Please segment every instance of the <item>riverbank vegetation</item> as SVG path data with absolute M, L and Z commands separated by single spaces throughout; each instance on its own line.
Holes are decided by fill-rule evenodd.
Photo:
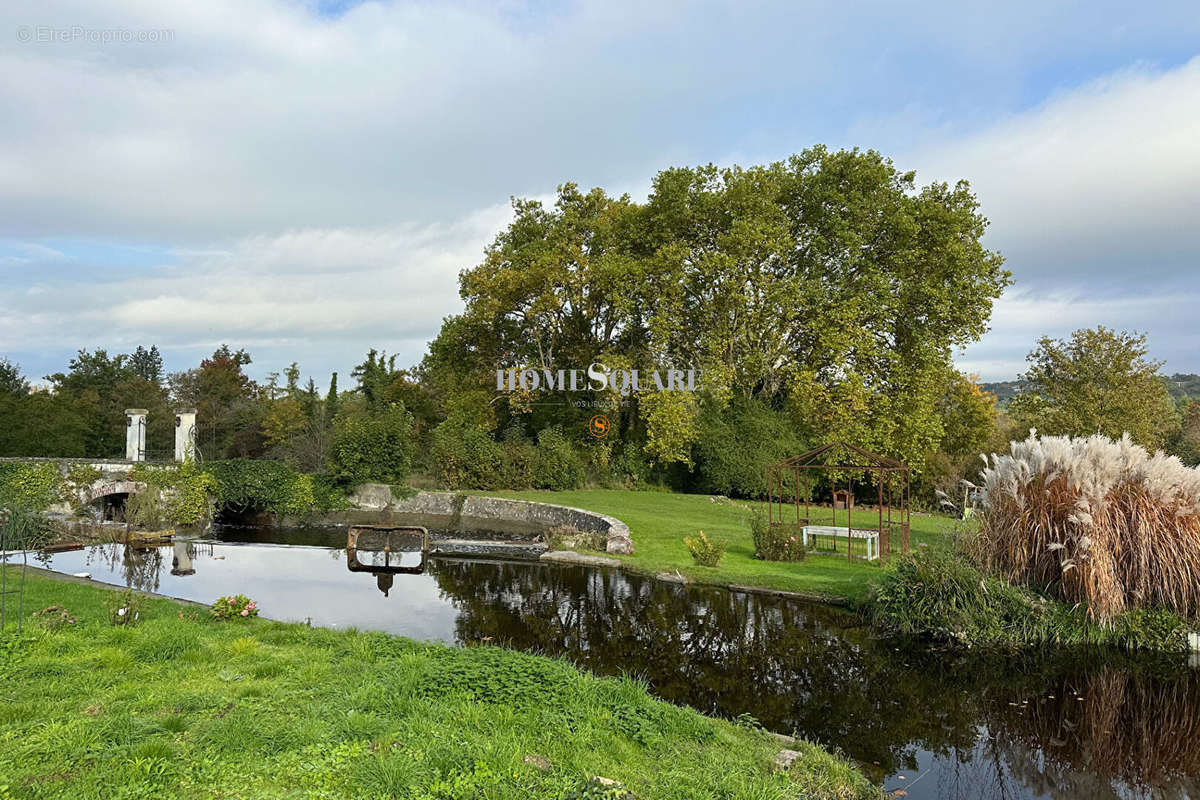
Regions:
M 1010 454 L 994 455 L 982 479 L 988 502 L 980 517 L 979 533 L 971 542 L 974 555 L 985 569 L 1013 581 L 1038 587 L 1067 603 L 1080 606 L 1091 617 L 1104 622 L 1132 608 L 1162 608 L 1189 617 L 1200 616 L 1200 470 L 1185 467 L 1175 458 L 1159 453 L 1152 455 L 1125 436 L 1115 441 L 1099 434 L 1085 438 L 1034 436 L 1012 445 Z
M 879 792 L 851 764 L 802 741 L 790 746 L 802 754 L 787 773 L 771 772 L 781 743 L 761 730 L 718 720 L 655 699 L 633 680 L 592 677 L 561 661 L 495 648 L 428 645 L 381 634 L 318 629 L 257 619 L 213 620 L 206 610 L 162 600 L 146 601 L 135 625 L 112 626 L 104 603 L 120 597 L 113 591 L 32 576 L 27 587 L 26 608 L 60 607 L 51 614 L 30 617 L 23 637 L 1 639 L 0 679 L 6 689 L 0 719 L 0 798 L 162 798 L 420 798 L 448 800 L 618 797 L 626 790 L 642 800 L 725 797 L 842 799 L 879 797 Z M 604 786 L 599 777 L 619 782 L 620 790 Z
M 617 516 L 629 526 L 637 549 L 633 555 L 615 555 L 625 568 L 656 574 L 664 573 L 704 584 L 755 587 L 795 593 L 852 607 L 885 633 L 975 649 L 1013 649 L 1049 646 L 1107 646 L 1141 650 L 1180 651 L 1185 646 L 1187 633 L 1199 625 L 1188 616 L 1159 605 L 1131 608 L 1106 620 L 1089 617 L 1086 606 L 1059 600 L 1051 586 L 1023 584 L 978 565 L 979 519 L 962 521 L 948 515 L 914 514 L 912 518 L 912 556 L 895 555 L 889 564 L 847 561 L 844 554 L 808 554 L 800 562 L 759 559 L 751 527 L 765 509 L 765 503 L 659 492 L 588 490 L 570 492 L 500 492 L 498 496 L 568 505 Z M 716 568 L 696 565 L 678 536 L 702 530 L 725 551 Z M 853 523 L 868 528 L 878 520 L 873 510 L 855 509 Z
M 899 561 L 873 588 L 866 606 L 874 623 L 894 633 L 938 639 L 971 646 L 1022 646 L 1046 644 L 1112 644 L 1131 649 L 1184 650 L 1188 633 L 1200 626 L 1200 472 L 1161 452 L 1152 455 L 1125 436 L 1115 441 L 1099 434 L 1083 438 L 1033 436 L 1012 445 L 1009 454 L 993 456 L 982 480 L 987 499 L 973 532 L 957 541 L 958 550 L 922 553 Z
M 901 557 L 874 582 L 861 610 L 876 627 L 890 634 L 974 649 L 1015 649 L 1049 646 L 1104 646 L 1132 650 L 1180 652 L 1187 647 L 1187 633 L 1195 626 L 1162 608 L 1133 609 L 1100 621 L 1088 617 L 1085 609 L 1058 601 L 1029 587 L 1013 583 L 980 570 L 967 557 L 950 549 L 940 551 L 922 548 L 910 556 Z

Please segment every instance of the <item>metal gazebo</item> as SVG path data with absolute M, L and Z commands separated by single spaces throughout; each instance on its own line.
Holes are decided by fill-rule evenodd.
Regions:
M 890 555 L 894 532 L 898 533 L 902 552 L 909 552 L 910 526 L 909 492 L 910 468 L 900 461 L 875 454 L 860 447 L 841 441 L 834 441 L 767 467 L 768 521 L 771 526 L 794 526 L 805 545 L 836 552 L 840 549 L 839 542 L 844 540 L 848 561 L 863 557 L 870 561 Z M 868 510 L 859 508 L 859 526 L 852 524 L 855 475 L 874 479 L 877 498 L 877 526 L 865 522 Z M 849 500 L 841 510 L 835 502 L 828 508 L 812 504 L 813 470 L 819 470 L 828 476 L 831 490 L 837 492 L 844 491 Z M 838 525 L 842 510 L 845 514 L 844 525 Z

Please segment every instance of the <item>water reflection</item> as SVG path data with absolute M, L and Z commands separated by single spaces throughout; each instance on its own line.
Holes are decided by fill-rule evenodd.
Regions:
M 903 788 L 910 798 L 1075 798 L 1200 796 L 1200 674 L 1171 659 L 1135 659 L 1117 654 L 991 659 L 966 657 L 878 641 L 852 617 L 829 608 L 702 587 L 686 587 L 611 571 L 530 563 L 430 560 L 425 575 L 397 575 L 382 571 L 350 572 L 343 532 L 302 533 L 306 546 L 174 542 L 169 570 L 165 548 L 138 549 L 116 544 L 49 556 L 53 568 L 69 572 L 88 570 L 98 579 L 208 602 L 221 594 L 244 592 L 254 597 L 268 616 L 391 631 L 417 638 L 464 642 L 490 641 L 525 650 L 565 656 L 600 674 L 632 673 L 645 679 L 658 696 L 727 717 L 749 713 L 773 730 L 798 734 L 845 751 L 888 788 Z
M 356 526 L 350 528 L 346 544 L 346 568 L 352 572 L 368 572 L 376 577 L 379 590 L 387 597 L 394 580 L 394 576 L 402 574 L 414 575 L 423 574 L 427 568 L 429 546 L 427 531 L 423 528 L 401 527 Z
M 189 541 L 177 541 L 172 544 L 172 563 L 171 574 L 178 576 L 187 576 L 195 573 L 193 562 L 195 555 L 196 543 Z

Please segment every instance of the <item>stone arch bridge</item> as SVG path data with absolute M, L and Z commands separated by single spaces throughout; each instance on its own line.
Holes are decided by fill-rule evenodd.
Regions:
M 48 513 L 69 515 L 78 509 L 106 498 L 133 495 L 145 490 L 146 484 L 132 480 L 132 470 L 136 464 L 145 462 L 117 459 L 51 458 L 0 458 L 0 462 L 12 462 L 26 464 L 54 464 L 62 478 L 65 489 L 64 497 L 46 508 Z M 78 477 L 81 472 L 90 480 L 82 481 Z

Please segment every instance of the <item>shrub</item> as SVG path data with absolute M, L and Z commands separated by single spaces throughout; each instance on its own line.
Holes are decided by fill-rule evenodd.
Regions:
M 769 561 L 778 561 L 795 562 L 804 560 L 806 554 L 803 545 L 802 539 L 797 537 L 795 526 L 781 523 L 769 523 L 766 514 L 756 510 L 750 517 L 748 522 L 753 540 L 756 558 Z
M 104 601 L 104 605 L 108 608 L 110 623 L 115 626 L 135 626 L 141 619 L 140 613 L 145 601 L 145 596 L 126 588 L 114 601 Z
M 203 469 L 211 476 L 212 488 L 218 506 L 238 511 L 256 510 L 276 514 L 306 515 L 316 511 L 326 511 L 346 507 L 347 501 L 344 492 L 327 477 L 301 474 L 282 461 L 233 459 L 207 463 Z
M 724 409 L 706 408 L 701 418 L 701 427 L 705 433 L 694 444 L 698 478 L 697 487 L 702 491 L 730 496 L 761 497 L 766 494 L 766 467 L 779 460 L 805 450 L 792 424 L 785 414 L 758 400 L 737 396 Z
M 683 540 L 697 566 L 716 567 L 725 551 L 724 545 L 712 542 L 703 531 L 699 531 L 696 537 L 688 537 Z
M 215 618 L 220 620 L 255 617 L 260 613 L 256 603 L 245 595 L 240 594 L 232 596 L 222 596 L 212 605 L 211 614 Z
M 192 460 L 177 466 L 161 467 L 151 467 L 147 465 L 136 465 L 131 473 L 131 480 L 147 484 L 148 490 L 128 498 L 132 501 L 144 494 L 145 512 L 148 517 L 158 516 L 159 520 L 149 519 L 144 522 L 146 527 L 161 527 L 163 520 L 173 525 L 188 526 L 200 525 L 211 518 L 217 490 L 217 480 L 208 472 L 203 470 Z M 129 505 L 127 501 L 126 512 L 127 519 L 131 519 Z
M 21 508 L 36 510 L 43 510 L 63 498 L 63 479 L 56 464 L 49 462 L 0 462 L 0 507 Z
M 504 488 L 517 489 L 528 489 L 533 486 L 535 469 L 538 459 L 538 452 L 534 444 L 527 439 L 518 428 L 511 428 L 506 431 L 504 440 L 501 446 L 501 473 L 498 481 Z
M 1200 469 L 1185 468 L 1177 458 L 1158 453 L 1152 456 L 1125 437 L 1116 442 L 1100 435 L 1084 438 L 1031 436 L 1010 446 L 1010 455 L 995 456 L 983 474 L 985 503 L 973 552 L 982 566 L 1012 581 L 1031 584 L 1070 604 L 1084 605 L 1089 616 L 1107 622 L 1131 607 L 1160 607 L 1189 618 L 1200 614 Z
M 412 461 L 413 445 L 412 435 L 413 418 L 402 403 L 396 402 L 382 410 L 356 413 L 341 417 L 335 423 L 329 454 L 329 474 L 339 485 L 356 486 L 365 482 L 403 483 L 407 478 Z
M 146 530 L 158 530 L 164 527 L 165 514 L 159 491 L 151 486 L 142 491 L 131 494 L 127 499 L 125 505 L 125 520 L 131 527 Z
M 546 531 L 543 538 L 549 550 L 559 550 L 584 548 L 605 552 L 607 544 L 607 534 L 603 532 L 592 532 L 582 531 L 572 526 L 554 526 Z
M 483 489 L 500 488 L 504 461 L 502 448 L 487 432 L 477 427 L 445 422 L 432 431 L 432 448 L 437 475 L 442 485 L 451 489 Z
M 576 488 L 582 484 L 584 476 L 584 467 L 582 459 L 560 428 L 554 427 L 542 430 L 538 435 L 537 458 L 533 476 L 534 488 L 559 490 Z
M 12 550 L 32 550 L 40 548 L 49 543 L 55 536 L 55 528 L 52 522 L 39 512 L 19 506 L 8 508 L 0 507 L 0 527 L 3 531 L 5 541 Z

